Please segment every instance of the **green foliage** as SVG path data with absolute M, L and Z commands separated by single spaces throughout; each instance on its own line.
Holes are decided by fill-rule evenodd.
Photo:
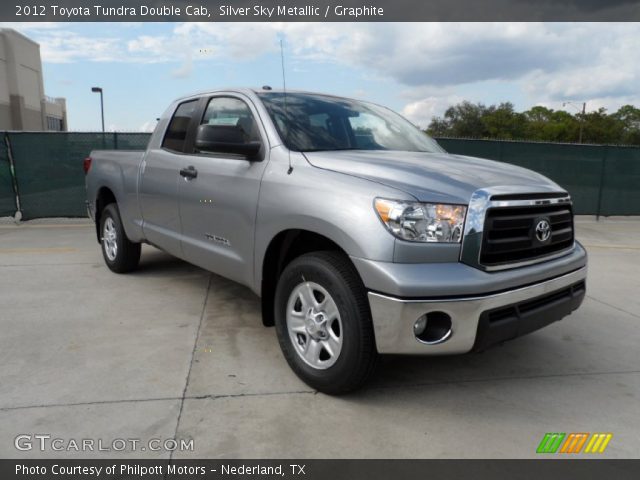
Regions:
M 479 103 L 465 101 L 447 109 L 443 117 L 434 117 L 428 127 L 427 132 L 434 137 L 453 137 L 505 139 L 578 143 L 581 129 L 583 143 L 640 145 L 640 109 L 630 105 L 623 106 L 617 112 L 609 114 L 604 108 L 584 114 L 580 113 L 573 114 L 562 110 L 555 110 L 541 106 L 536 106 L 524 112 L 516 112 L 512 103 L 508 102 L 489 106 Z
M 615 113 L 611 115 L 614 119 L 623 125 L 623 129 L 622 133 L 623 139 L 622 143 L 636 145 L 640 145 L 640 109 L 637 108 L 631 105 L 626 105 L 622 107 Z

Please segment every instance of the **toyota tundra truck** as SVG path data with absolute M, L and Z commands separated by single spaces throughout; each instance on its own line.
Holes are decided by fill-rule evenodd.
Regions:
M 93 151 L 85 161 L 87 205 L 107 267 L 118 274 L 131 271 L 138 266 L 142 243 L 147 243 L 195 265 L 247 286 L 261 298 L 263 324 L 274 327 L 285 359 L 300 378 L 316 390 L 337 395 L 361 387 L 371 375 L 380 354 L 445 355 L 479 351 L 537 330 L 564 317 L 580 306 L 586 291 L 587 255 L 575 238 L 571 197 L 566 190 L 538 173 L 508 164 L 446 153 L 434 140 L 399 115 L 377 104 L 322 94 L 264 89 L 225 89 L 196 94 L 175 100 L 159 119 L 145 151 Z

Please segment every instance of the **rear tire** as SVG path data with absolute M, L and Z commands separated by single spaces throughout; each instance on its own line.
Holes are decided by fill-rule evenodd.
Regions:
M 361 387 L 373 373 L 377 362 L 377 353 L 369 306 L 364 287 L 354 267 L 345 255 L 337 252 L 326 251 L 306 254 L 294 259 L 284 270 L 279 279 L 275 297 L 275 321 L 277 334 L 282 351 L 291 368 L 305 383 L 321 392 L 335 395 L 349 392 Z
M 110 270 L 116 273 L 126 273 L 135 270 L 138 265 L 141 251 L 141 247 L 140 243 L 131 242 L 127 237 L 123 227 L 117 204 L 111 203 L 104 208 L 100 217 L 101 246 L 104 259 L 106 264 Z

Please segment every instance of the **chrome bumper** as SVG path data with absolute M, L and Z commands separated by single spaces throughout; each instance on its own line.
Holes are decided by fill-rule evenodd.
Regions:
M 483 312 L 536 298 L 566 288 L 586 279 L 587 266 L 572 272 L 540 283 L 495 294 L 449 299 L 410 300 L 400 299 L 372 292 L 368 293 L 378 351 L 385 354 L 408 354 L 431 355 L 456 354 L 469 352 L 473 348 L 478 330 L 479 319 Z M 446 341 L 436 344 L 426 344 L 419 341 L 413 333 L 414 323 L 419 317 L 431 311 L 441 311 L 450 315 L 452 322 L 451 333 Z

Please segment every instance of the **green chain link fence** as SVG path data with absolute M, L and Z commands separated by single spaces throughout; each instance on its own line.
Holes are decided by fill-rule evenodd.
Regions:
M 84 177 L 82 163 L 92 149 L 145 149 L 150 137 L 149 133 L 110 133 L 26 132 L 1 132 L 3 143 L 0 147 L 0 216 L 14 215 L 17 209 L 15 192 L 11 180 L 10 159 L 13 159 L 17 191 L 23 219 L 50 217 L 80 217 L 86 215 Z
M 7 149 L 4 144 L 4 135 L 0 140 L 0 217 L 4 216 L 13 215 L 16 210 L 15 196 L 12 182 L 11 165 L 7 153 Z
M 575 213 L 586 215 L 640 215 L 640 147 L 599 145 L 564 144 L 486 140 L 477 140 L 438 138 L 440 145 L 450 153 L 492 159 L 521 166 L 541 173 L 565 188 L 572 196 Z
M 19 201 L 23 219 L 50 217 L 80 217 L 86 215 L 84 178 L 82 162 L 92 149 L 145 149 L 150 137 L 147 133 L 0 132 L 0 216 L 14 216 Z M 640 147 L 632 147 L 457 139 L 441 138 L 437 141 L 450 153 L 487 158 L 518 165 L 540 172 L 557 182 L 571 193 L 577 214 L 604 215 L 640 215 Z M 12 176 L 11 159 L 14 167 Z

